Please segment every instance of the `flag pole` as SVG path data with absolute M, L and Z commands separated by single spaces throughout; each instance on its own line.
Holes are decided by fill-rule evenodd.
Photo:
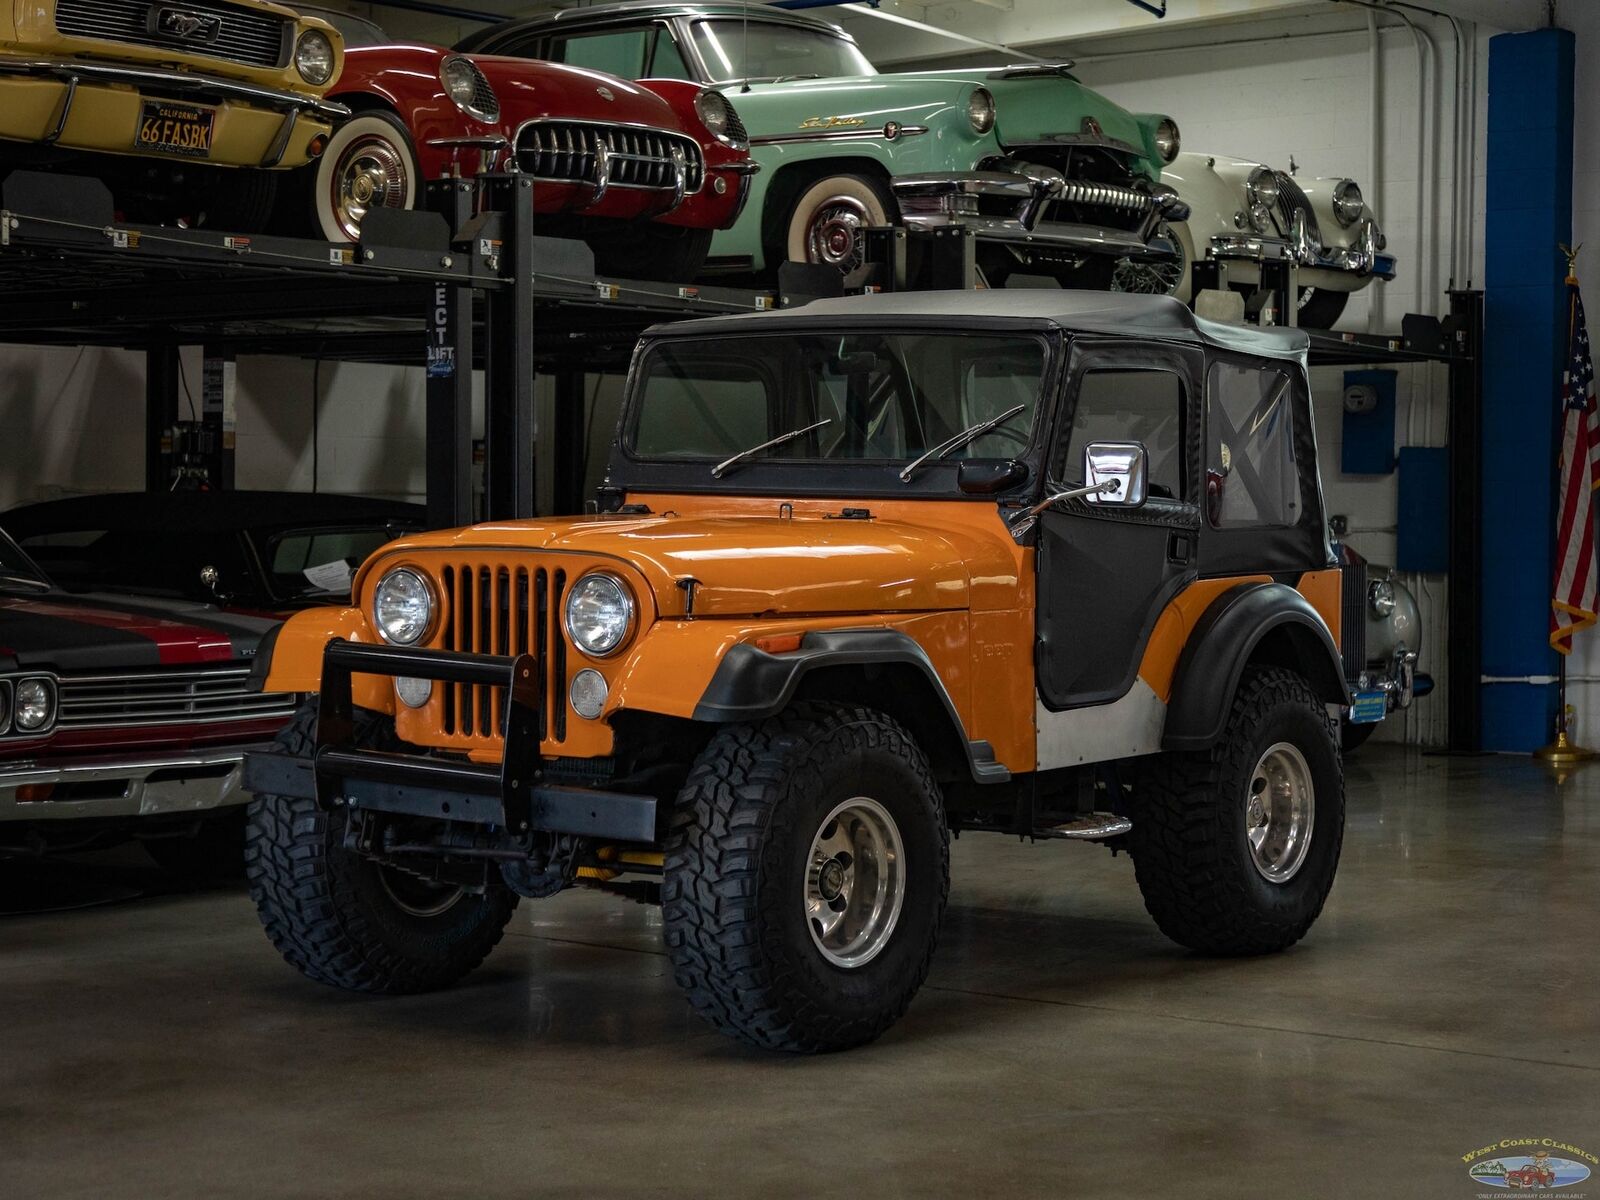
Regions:
M 1533 757 L 1558 770 L 1575 766 L 1594 757 L 1594 752 L 1572 742 L 1569 736 L 1569 707 L 1567 701 L 1567 663 L 1574 630 L 1569 630 L 1567 639 L 1568 651 L 1558 653 L 1557 687 L 1558 693 L 1555 740 L 1533 752 Z M 1562 245 L 1558 248 L 1567 258 L 1567 272 L 1565 283 L 1569 292 L 1569 356 L 1576 325 L 1576 262 L 1579 248 Z M 1560 486 L 1560 465 L 1558 461 L 1557 483 L 1558 495 Z

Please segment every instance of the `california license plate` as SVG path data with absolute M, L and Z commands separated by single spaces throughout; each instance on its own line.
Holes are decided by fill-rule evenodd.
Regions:
M 1352 724 L 1381 722 L 1387 714 L 1387 694 L 1379 689 L 1374 691 L 1356 691 L 1352 697 L 1348 718 Z
M 198 158 L 210 157 L 216 110 L 207 107 L 161 101 L 147 101 L 143 103 L 142 115 L 134 149 Z

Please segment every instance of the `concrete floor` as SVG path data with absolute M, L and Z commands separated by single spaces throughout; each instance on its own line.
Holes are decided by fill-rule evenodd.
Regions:
M 1493 1191 L 1469 1180 L 1462 1156 L 1504 1138 L 1549 1137 L 1600 1154 L 1600 765 L 1558 787 L 1525 760 L 1422 757 L 1374 746 L 1349 764 L 1350 820 L 1339 881 L 1323 918 L 1302 946 L 1272 960 L 1206 961 L 1167 944 L 1144 915 L 1128 863 L 1097 848 L 969 836 L 956 844 L 951 909 L 931 978 L 906 1019 L 877 1045 L 844 1056 L 793 1060 L 747 1051 L 700 1026 L 677 996 L 660 949 L 656 910 L 586 893 L 523 905 L 502 948 L 465 987 L 398 1001 L 351 997 L 307 983 L 282 963 L 260 932 L 248 900 L 236 890 L 145 896 L 85 909 L 0 918 L 0 1197 L 862 1196 L 1465 1197 Z M 0 870 L 0 909 L 48 887 L 56 904 L 150 888 L 160 878 L 142 866 L 8 866 Z

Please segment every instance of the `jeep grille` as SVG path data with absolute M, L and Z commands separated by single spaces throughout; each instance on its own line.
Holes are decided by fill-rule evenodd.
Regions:
M 55 18 L 57 32 L 65 36 L 164 48 L 195 56 L 221 59 L 256 67 L 277 69 L 287 65 L 292 42 L 293 22 L 279 15 L 210 0 L 185 0 L 172 4 L 151 3 L 147 0 L 58 0 Z M 178 13 L 217 22 L 211 35 L 186 38 L 162 31 L 157 23 L 159 13 L 171 9 Z
M 568 574 L 562 569 L 467 562 L 445 564 L 436 572 L 448 621 L 441 648 L 491 655 L 532 655 L 536 658 L 540 697 L 539 740 L 564 741 L 566 734 L 566 647 L 560 616 Z M 505 689 L 447 683 L 442 698 L 443 734 L 473 744 L 504 737 Z

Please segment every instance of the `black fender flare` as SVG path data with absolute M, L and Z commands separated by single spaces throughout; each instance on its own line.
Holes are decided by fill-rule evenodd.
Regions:
M 1286 583 L 1243 583 L 1220 594 L 1205 611 L 1188 638 L 1178 662 L 1163 733 L 1163 750 L 1205 750 L 1218 742 L 1245 667 L 1270 638 L 1272 664 L 1292 667 L 1304 675 L 1323 702 L 1348 706 L 1350 698 L 1339 651 L 1322 617 L 1304 596 Z
M 913 667 L 925 677 L 962 743 L 974 781 L 984 783 L 1004 782 L 1010 778 L 1010 770 L 996 760 L 988 742 L 969 740 L 955 705 L 926 652 L 912 637 L 894 629 L 812 631 L 804 635 L 799 650 L 772 655 L 749 642 L 736 645 L 725 654 L 692 714 L 694 721 L 719 724 L 752 722 L 774 716 L 790 704 L 805 677 L 820 668 L 841 666 L 902 665 Z

